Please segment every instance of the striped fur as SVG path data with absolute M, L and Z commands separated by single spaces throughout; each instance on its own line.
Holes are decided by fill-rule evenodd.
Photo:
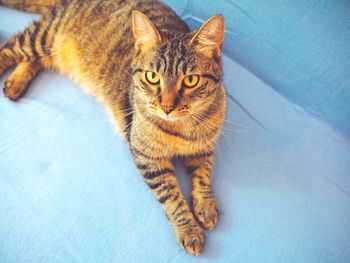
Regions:
M 202 228 L 213 229 L 218 221 L 219 209 L 212 190 L 211 178 L 216 143 L 224 121 L 226 106 L 226 96 L 222 81 L 221 49 L 224 29 L 223 18 L 219 16 L 211 17 L 197 32 L 190 32 L 187 26 L 172 10 L 162 3 L 154 0 L 0 0 L 0 4 L 30 12 L 38 12 L 43 15 L 27 28 L 0 47 L 0 75 L 13 66 L 17 66 L 5 83 L 4 93 L 10 100 L 16 100 L 23 96 L 31 81 L 42 69 L 53 69 L 67 75 L 80 84 L 86 92 L 96 97 L 105 107 L 123 138 L 127 139 L 137 168 L 139 172 L 164 209 L 167 217 L 174 228 L 178 242 L 189 254 L 200 255 L 204 244 L 204 233 Z M 184 199 L 174 174 L 174 168 L 171 161 L 175 157 L 182 158 L 193 179 L 192 202 L 193 213 Z M 154 78 L 154 84 L 147 76 Z

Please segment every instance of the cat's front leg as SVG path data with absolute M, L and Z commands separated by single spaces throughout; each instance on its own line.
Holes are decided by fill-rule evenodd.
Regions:
M 174 229 L 176 234 L 176 238 L 182 248 L 183 248 L 189 253 L 195 255 L 199 255 L 203 249 L 204 243 L 204 234 L 203 229 L 199 226 L 189 208 L 180 190 L 178 183 L 174 174 L 174 167 L 169 159 L 155 158 L 145 151 L 139 150 L 135 148 L 131 147 L 132 154 L 135 162 L 140 174 L 142 175 L 145 181 L 164 209 L 167 217 Z
M 214 154 L 212 151 L 201 156 L 184 158 L 185 164 L 189 173 L 192 175 L 192 191 L 191 193 L 193 210 L 196 217 L 203 227 L 210 230 L 217 226 L 220 210 L 212 190 L 212 170 L 214 158 Z

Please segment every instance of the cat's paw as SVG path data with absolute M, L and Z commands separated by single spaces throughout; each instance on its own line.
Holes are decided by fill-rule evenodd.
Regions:
M 196 217 L 199 222 L 205 229 L 212 230 L 217 225 L 219 217 L 220 211 L 219 207 L 214 197 L 207 198 L 199 197 L 194 197 L 196 198 L 192 198 L 192 204 L 194 213 Z
M 27 85 L 29 85 L 25 82 L 17 82 L 14 80 L 9 80 L 5 81 L 3 92 L 5 96 L 14 101 L 18 100 L 21 96 L 23 96 L 27 88 Z
M 188 225 L 181 227 L 179 227 L 176 231 L 176 236 L 177 240 L 182 248 L 186 250 L 187 253 L 197 256 L 202 252 L 204 245 L 204 232 L 202 228 L 196 224 L 188 224 Z

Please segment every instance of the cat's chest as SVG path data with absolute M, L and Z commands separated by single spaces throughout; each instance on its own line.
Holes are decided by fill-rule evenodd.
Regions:
M 156 127 L 151 127 L 152 123 L 147 126 L 143 127 L 138 127 L 138 129 L 133 130 L 131 138 L 131 143 L 141 150 L 147 153 L 148 155 L 156 157 L 172 157 L 179 156 L 194 155 L 212 150 L 213 147 L 215 147 L 215 138 L 210 139 L 210 138 L 205 139 L 198 137 L 193 137 L 189 138 L 183 135 L 185 134 L 175 131 L 163 130 Z

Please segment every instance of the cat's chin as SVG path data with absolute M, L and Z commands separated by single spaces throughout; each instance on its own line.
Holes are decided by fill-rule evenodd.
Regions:
M 159 115 L 157 116 L 163 120 L 171 122 L 174 122 L 182 118 L 178 116 L 170 116 L 165 114 L 163 115 Z

